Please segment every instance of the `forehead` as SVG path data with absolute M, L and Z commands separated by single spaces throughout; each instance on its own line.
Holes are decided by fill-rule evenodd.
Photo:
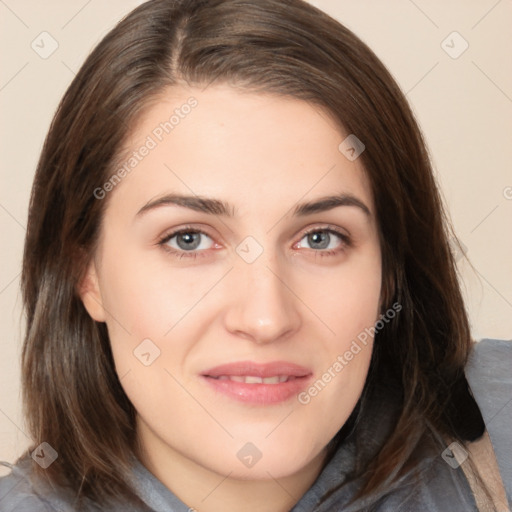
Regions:
M 229 200 L 230 204 L 251 206 L 257 209 L 288 205 L 323 195 L 341 193 L 350 193 L 361 198 L 373 209 L 369 183 L 360 159 L 349 160 L 339 146 L 347 136 L 324 109 L 301 100 L 268 94 L 248 92 L 225 85 L 216 85 L 205 89 L 178 87 L 168 88 L 152 102 L 128 136 L 118 166 L 126 169 L 125 176 L 116 188 L 115 195 L 126 201 L 134 201 L 143 204 L 159 194 L 171 192 L 193 194 Z

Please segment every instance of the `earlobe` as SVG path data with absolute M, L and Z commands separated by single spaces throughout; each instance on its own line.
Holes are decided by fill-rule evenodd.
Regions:
M 86 273 L 78 285 L 78 293 L 87 311 L 93 320 L 100 322 L 106 322 L 106 317 L 102 299 L 97 271 L 94 261 L 92 261 L 89 266 Z

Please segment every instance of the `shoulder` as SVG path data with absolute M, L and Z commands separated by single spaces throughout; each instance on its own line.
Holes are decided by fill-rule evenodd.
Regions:
M 505 428 L 506 421 L 512 419 L 512 341 L 486 339 L 474 344 L 465 370 L 466 376 L 472 391 L 484 417 L 486 424 L 496 426 L 502 424 Z
M 478 510 L 475 500 L 461 466 L 455 468 L 449 465 L 443 458 L 441 449 L 435 455 L 424 462 L 419 470 L 407 476 L 403 482 L 397 482 L 397 488 L 385 496 L 374 510 L 378 512 L 409 512 L 423 510 L 431 512 L 444 512 L 448 509 L 452 512 L 477 512 Z
M 75 494 L 70 488 L 55 486 L 39 472 L 35 470 L 35 463 L 27 452 L 14 465 L 0 461 L 0 466 L 9 468 L 11 472 L 7 475 L 0 478 L 0 512 L 77 512 Z M 98 512 L 98 508 L 89 501 L 84 501 L 80 509 L 84 512 Z
M 14 464 L 0 461 L 0 467 L 6 467 L 11 470 L 10 474 L 0 478 L 0 512 L 76 512 L 78 508 L 82 512 L 99 512 L 105 510 L 112 512 L 144 512 L 153 510 L 150 506 L 128 503 L 121 500 L 101 505 L 86 498 L 81 500 L 78 506 L 76 491 L 66 486 L 55 486 L 39 472 L 35 470 L 35 463 L 27 453 Z M 140 476 L 141 471 L 134 468 L 134 484 L 139 492 L 138 485 L 155 501 L 155 478 L 144 477 Z M 170 512 L 177 509 L 166 505 L 166 495 L 157 504 L 162 505 L 161 509 Z M 146 496 L 141 496 L 144 503 Z
M 490 433 L 497 433 L 504 430 L 508 432 L 508 427 L 512 419 L 512 341 L 486 339 L 474 344 L 474 346 L 465 370 L 466 376 L 475 398 L 481 410 Z
M 512 443 L 510 443 L 510 426 L 512 422 L 512 341 L 489 339 L 483 339 L 482 341 L 475 343 L 466 368 L 466 376 L 476 401 L 480 407 L 494 450 L 507 495 L 512 497 Z
M 466 369 L 471 375 L 476 372 L 490 376 L 503 377 L 508 377 L 510 384 L 511 382 L 510 362 L 512 359 L 512 340 L 487 339 L 483 339 L 473 344 L 473 349 L 470 356 Z M 498 370 L 498 374 L 495 374 L 496 370 Z
M 512 416 L 512 341 L 485 339 L 474 344 L 465 371 L 468 382 L 484 417 L 487 426 L 496 430 L 509 424 Z
M 60 509 L 55 508 L 42 496 L 38 495 L 33 486 L 29 474 L 29 464 L 25 463 L 20 463 L 16 465 L 5 463 L 0 461 L 0 466 L 11 468 L 11 473 L 6 476 L 0 478 L 0 512 L 53 512 Z

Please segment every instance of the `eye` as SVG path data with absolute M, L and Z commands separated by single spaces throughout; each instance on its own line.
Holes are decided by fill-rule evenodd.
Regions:
M 305 248 L 309 248 L 326 255 L 336 254 L 341 251 L 350 244 L 350 240 L 348 236 L 332 228 L 317 228 L 306 233 L 300 241 L 296 244 L 295 248 L 304 248 L 305 245 L 310 246 Z
M 180 256 L 189 256 L 196 257 L 197 255 L 196 251 L 200 252 L 212 248 L 214 244 L 213 240 L 204 232 L 197 229 L 185 228 L 167 235 L 158 243 L 166 248 L 165 249 Z
M 186 227 L 164 236 L 158 243 L 161 246 L 167 251 L 179 258 L 188 257 L 195 258 L 199 256 L 207 256 L 207 250 L 217 247 L 212 238 L 206 233 L 196 228 Z M 325 227 L 323 228 L 317 228 L 305 233 L 299 242 L 294 245 L 294 248 L 308 248 L 313 250 L 317 255 L 328 256 L 337 254 L 350 245 L 350 238 L 345 234 L 331 227 Z M 305 244 L 310 247 L 304 247 Z

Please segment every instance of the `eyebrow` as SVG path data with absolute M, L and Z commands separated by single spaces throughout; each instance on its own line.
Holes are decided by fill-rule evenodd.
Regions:
M 234 217 L 236 209 L 233 205 L 221 200 L 193 195 L 167 194 L 163 196 L 148 202 L 137 212 L 136 217 L 142 216 L 150 211 L 167 206 L 179 206 L 203 213 L 229 217 Z M 362 201 L 352 194 L 343 193 L 338 195 L 322 197 L 313 201 L 296 205 L 293 211 L 294 216 L 301 217 L 330 210 L 342 206 L 347 206 L 359 208 L 368 216 L 372 216 L 370 210 Z

